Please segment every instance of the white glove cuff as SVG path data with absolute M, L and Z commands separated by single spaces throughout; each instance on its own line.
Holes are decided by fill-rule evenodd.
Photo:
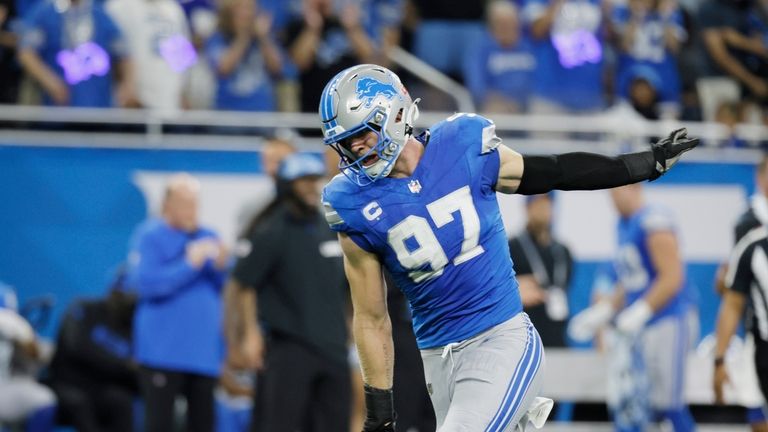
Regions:
M 653 309 L 643 298 L 636 301 L 623 312 L 619 316 L 617 319 L 617 329 L 626 333 L 635 333 L 641 330 L 652 316 L 653 314 Z

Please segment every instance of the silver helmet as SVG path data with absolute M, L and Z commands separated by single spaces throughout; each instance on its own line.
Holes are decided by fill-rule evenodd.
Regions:
M 321 96 L 319 110 L 322 123 L 322 130 L 325 144 L 331 146 L 341 157 L 339 168 L 346 176 L 360 185 L 366 185 L 388 175 L 413 130 L 412 123 L 418 115 L 417 104 L 412 99 L 396 74 L 384 67 L 371 64 L 363 64 L 346 69 L 335 76 L 326 86 Z M 370 131 L 376 132 L 378 139 L 377 145 L 361 156 L 356 156 L 349 147 L 350 139 Z M 365 165 L 366 160 L 376 161 Z

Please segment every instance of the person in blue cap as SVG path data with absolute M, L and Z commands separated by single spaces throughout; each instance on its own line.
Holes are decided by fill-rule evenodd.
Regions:
M 348 361 L 346 310 L 348 305 L 348 290 L 343 270 L 341 247 L 334 232 L 329 229 L 320 210 L 320 191 L 326 171 L 322 159 L 309 154 L 297 153 L 284 158 L 277 171 L 277 192 L 273 201 L 252 221 L 236 252 L 239 257 L 225 291 L 228 350 L 228 364 L 234 367 L 257 369 L 252 431 L 349 431 L 351 399 L 350 371 Z

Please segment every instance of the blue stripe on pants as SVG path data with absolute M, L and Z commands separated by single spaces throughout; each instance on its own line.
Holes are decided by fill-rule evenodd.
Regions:
M 500 431 L 504 429 L 519 408 L 520 404 L 524 398 L 531 383 L 537 372 L 541 362 L 541 343 L 532 325 L 528 322 L 528 339 L 524 356 L 518 364 L 506 392 L 500 408 L 497 411 L 486 430 L 488 432 Z

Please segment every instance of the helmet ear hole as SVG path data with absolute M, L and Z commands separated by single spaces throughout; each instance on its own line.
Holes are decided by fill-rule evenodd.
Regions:
M 395 118 L 395 123 L 400 123 L 403 119 L 404 108 L 400 108 Z

